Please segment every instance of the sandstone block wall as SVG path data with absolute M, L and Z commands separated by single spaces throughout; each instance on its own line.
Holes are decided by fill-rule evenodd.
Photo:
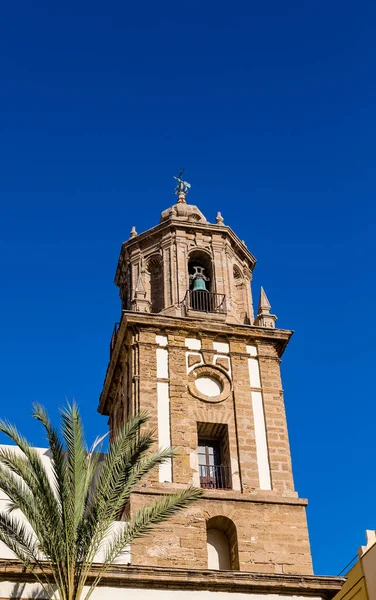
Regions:
M 206 497 L 166 523 L 159 525 L 150 536 L 136 540 L 132 545 L 132 564 L 206 569 L 207 565 L 206 523 L 211 517 L 224 516 L 232 520 L 236 527 L 237 537 L 237 548 L 240 571 L 282 574 L 312 574 L 312 567 L 305 514 L 305 507 L 301 505 L 254 502 L 250 500 L 239 499 L 240 494 L 228 492 L 220 499 Z M 140 491 L 132 496 L 131 509 L 133 513 L 146 503 L 153 502 L 157 496 Z
M 168 385 L 169 421 L 162 426 L 169 429 L 171 444 L 179 449 L 179 455 L 173 460 L 170 482 L 166 484 L 156 468 L 132 497 L 130 508 L 132 515 L 143 503 L 152 501 L 157 494 L 190 484 L 200 485 L 197 454 L 199 424 L 226 425 L 228 452 L 230 457 L 231 489 L 206 490 L 205 498 L 167 523 L 158 527 L 153 535 L 134 542 L 132 549 L 132 564 L 201 568 L 207 568 L 206 523 L 210 518 L 224 516 L 234 523 L 237 534 L 237 548 L 240 570 L 269 573 L 310 574 L 312 569 L 304 502 L 298 499 L 293 484 L 291 461 L 280 374 L 280 362 L 277 343 L 254 336 L 251 330 L 242 335 L 222 336 L 179 327 L 161 329 L 154 324 L 151 316 L 149 324 L 134 328 L 124 341 L 123 366 L 128 382 L 124 384 L 124 377 L 118 377 L 123 382 L 113 400 L 113 412 L 118 422 L 137 410 L 147 410 L 151 417 L 150 424 L 156 431 L 161 430 L 159 408 L 158 381 Z M 229 384 L 227 396 L 220 401 L 192 395 L 192 380 L 195 370 L 204 367 L 221 375 Z M 255 391 L 262 395 L 263 411 L 271 489 L 260 489 L 260 459 L 251 394 Z M 156 354 L 162 340 L 169 360 L 161 374 Z M 250 377 L 249 358 L 258 363 L 260 381 L 255 388 Z M 129 396 L 124 402 L 124 389 Z M 111 420 L 112 426 L 116 430 L 115 420 Z

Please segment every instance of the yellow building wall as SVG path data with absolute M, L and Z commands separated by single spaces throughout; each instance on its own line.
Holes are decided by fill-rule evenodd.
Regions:
M 375 543 L 365 551 L 361 559 L 361 563 L 366 583 L 367 589 L 368 600 L 376 600 L 376 545 Z
M 336 595 L 333 600 L 369 600 L 367 592 L 366 583 L 362 568 L 361 561 L 358 561 L 354 566 L 348 573 L 346 577 L 346 581 L 339 592 Z

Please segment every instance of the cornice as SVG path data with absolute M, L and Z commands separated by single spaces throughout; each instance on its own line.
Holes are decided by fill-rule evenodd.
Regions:
M 148 328 L 151 327 L 158 328 L 187 330 L 191 332 L 196 331 L 201 334 L 203 333 L 203 321 L 194 319 L 187 317 L 164 315 L 160 313 L 143 313 L 132 311 L 123 311 L 121 322 L 128 326 L 135 325 Z M 275 329 L 243 324 L 230 324 L 222 322 L 208 321 L 204 321 L 204 333 L 221 334 L 230 337 L 256 338 L 275 342 L 276 340 L 287 343 L 293 334 L 293 330 L 288 330 L 276 328 Z
M 232 571 L 220 571 L 201 569 L 183 569 L 160 567 L 113 565 L 104 575 L 99 587 L 158 589 L 171 590 L 203 590 L 216 592 L 261 593 L 266 594 L 270 593 L 287 595 L 314 596 L 329 600 L 338 592 L 345 581 L 345 578 L 309 575 L 287 575 Z M 26 571 L 21 562 L 17 560 L 0 559 L 0 581 L 33 582 L 36 580 L 31 573 Z M 101 564 L 95 564 L 91 570 L 88 583 L 92 583 L 101 568 Z
M 208 321 L 204 322 L 187 317 L 164 316 L 160 314 L 155 314 L 127 311 L 123 311 L 121 320 L 114 347 L 109 361 L 101 395 L 99 401 L 98 411 L 102 414 L 106 414 L 106 409 L 107 399 L 117 362 L 120 350 L 123 344 L 123 340 L 127 330 L 131 328 L 151 328 L 169 330 L 175 329 L 189 332 L 189 335 L 196 334 L 202 334 L 204 324 L 205 334 L 222 335 L 228 338 L 238 338 L 259 340 L 272 343 L 276 347 L 279 357 L 281 357 L 290 339 L 293 334 L 292 330 L 275 329 L 258 327 L 250 325 L 237 325 Z
M 176 230 L 186 231 L 187 229 L 216 235 L 221 234 L 229 237 L 236 248 L 239 254 L 249 262 L 252 271 L 256 263 L 256 259 L 248 249 L 244 242 L 241 241 L 235 233 L 229 226 L 207 223 L 192 223 L 188 221 L 182 221 L 178 219 L 171 218 L 162 222 L 148 230 L 122 243 L 120 255 L 115 276 L 115 283 L 117 284 L 123 261 L 124 254 L 131 249 L 153 238 L 154 237 L 167 231 Z
M 298 498 L 296 491 L 294 496 L 285 496 L 275 490 L 271 490 L 267 492 L 258 489 L 242 491 L 232 490 L 222 490 L 218 489 L 212 490 L 204 489 L 202 494 L 201 499 L 221 502 L 226 501 L 257 504 L 263 504 L 284 505 L 306 507 L 309 501 L 305 498 Z M 166 494 L 173 493 L 180 491 L 186 487 L 182 484 L 173 484 L 169 483 L 163 484 L 153 484 L 148 484 L 143 488 L 141 483 L 131 492 L 134 494 L 152 496 L 165 496 Z

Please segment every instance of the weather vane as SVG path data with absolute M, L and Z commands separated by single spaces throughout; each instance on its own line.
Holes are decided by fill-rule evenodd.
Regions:
M 185 197 L 191 187 L 191 184 L 187 182 L 182 179 L 183 173 L 185 169 L 181 167 L 180 171 L 179 176 L 174 178 L 177 182 L 176 189 L 175 187 L 175 192 L 177 195 L 180 201 L 184 202 L 185 201 Z

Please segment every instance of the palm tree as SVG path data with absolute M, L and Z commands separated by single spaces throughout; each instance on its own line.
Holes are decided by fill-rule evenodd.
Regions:
M 0 488 L 9 498 L 8 511 L 0 513 L 0 538 L 34 576 L 49 598 L 64 600 L 87 600 L 106 572 L 133 539 L 148 533 L 151 529 L 200 497 L 201 490 L 191 487 L 165 496 L 144 507 L 118 527 L 114 528 L 114 522 L 119 519 L 135 485 L 151 470 L 175 455 L 174 448 L 152 451 L 155 441 L 154 433 L 144 427 L 148 420 L 147 413 L 140 413 L 119 428 L 106 453 L 100 451 L 104 437 L 97 439 L 89 451 L 86 446 L 81 417 L 77 406 L 74 402 L 61 411 L 61 432 L 54 429 L 44 407 L 34 404 L 33 416 L 44 426 L 50 450 L 52 474 L 48 474 L 38 451 L 8 421 L 0 421 L 0 428 L 18 447 L 18 452 L 6 446 L 0 447 Z M 99 551 L 104 557 L 93 575 L 92 566 Z

